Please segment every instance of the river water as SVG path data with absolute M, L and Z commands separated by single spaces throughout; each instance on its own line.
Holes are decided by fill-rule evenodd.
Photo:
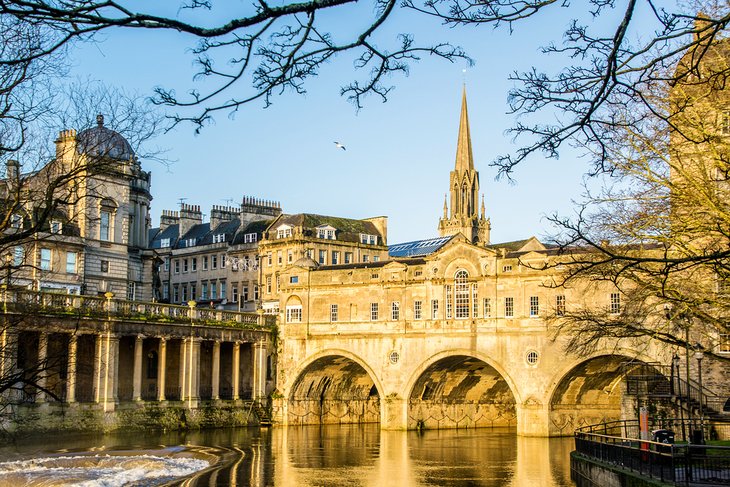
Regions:
M 569 475 L 569 453 L 573 448 L 573 438 L 518 438 L 513 429 L 483 429 L 412 432 L 381 432 L 378 424 L 368 425 L 318 426 L 279 428 L 240 428 L 189 432 L 120 434 L 97 436 L 55 435 L 33 440 L 21 440 L 0 446 L 0 487 L 28 485 L 58 486 L 65 485 L 88 487 L 124 485 L 139 486 L 171 485 L 190 486 L 373 486 L 380 487 L 397 486 L 574 487 Z

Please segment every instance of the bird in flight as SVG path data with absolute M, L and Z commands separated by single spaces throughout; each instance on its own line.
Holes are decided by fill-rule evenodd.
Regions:
M 346 150 L 345 146 L 339 142 L 335 141 L 334 140 L 334 144 L 335 144 L 337 148 L 339 148 L 343 150 Z

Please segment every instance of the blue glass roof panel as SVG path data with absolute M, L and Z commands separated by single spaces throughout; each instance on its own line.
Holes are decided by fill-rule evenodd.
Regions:
M 388 251 L 390 257 L 416 257 L 428 255 L 436 251 L 449 241 L 454 236 L 446 236 L 396 244 L 389 246 Z

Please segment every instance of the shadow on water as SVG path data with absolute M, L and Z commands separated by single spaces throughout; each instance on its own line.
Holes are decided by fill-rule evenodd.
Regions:
M 125 456 L 144 455 L 181 457 L 206 460 L 210 466 L 191 475 L 173 480 L 163 475 L 125 485 L 218 486 L 378 486 L 397 486 L 569 487 L 574 485 L 569 478 L 569 453 L 573 447 L 572 439 L 520 438 L 509 428 L 454 430 L 428 430 L 421 432 L 381 431 L 378 425 L 337 425 L 278 428 L 242 428 L 173 433 L 144 433 L 84 436 L 58 435 L 40 439 L 22 441 L 0 447 L 0 462 L 74 455 L 96 455 Z M 0 485 L 4 485 L 0 469 Z

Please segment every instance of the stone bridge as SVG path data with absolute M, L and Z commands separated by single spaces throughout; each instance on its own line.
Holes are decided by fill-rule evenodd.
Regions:
M 577 426 L 634 415 L 634 398 L 624 397 L 622 379 L 628 367 L 671 363 L 671 351 L 641 341 L 613 343 L 587 357 L 566 352 L 564 340 L 555 338 L 544 317 L 555 302 L 572 304 L 580 300 L 610 301 L 611 290 L 555 290 L 544 285 L 545 277 L 488 249 L 476 247 L 461 240 L 426 258 L 356 266 L 293 266 L 281 274 L 281 342 L 278 356 L 277 387 L 274 403 L 274 419 L 285 424 L 380 422 L 383 429 L 445 428 L 513 426 L 521 436 L 571 435 Z

